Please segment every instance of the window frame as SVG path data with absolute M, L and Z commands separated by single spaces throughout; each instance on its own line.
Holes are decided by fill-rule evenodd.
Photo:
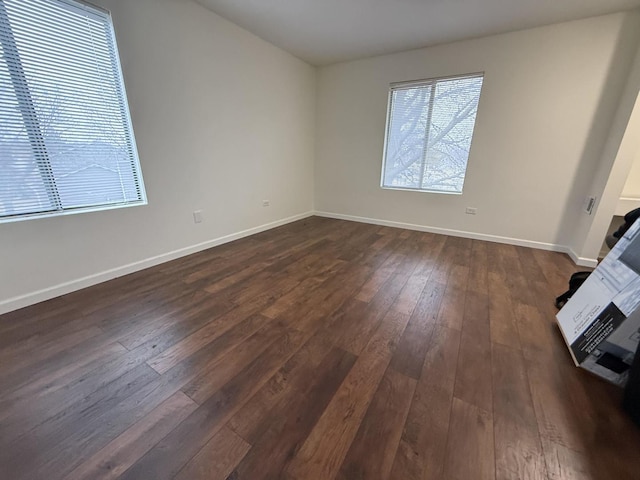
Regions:
M 16 100 L 23 118 L 24 129 L 36 159 L 41 178 L 48 174 L 53 185 L 43 180 L 47 195 L 51 200 L 52 208 L 35 212 L 0 216 L 0 224 L 24 221 L 35 219 L 111 210 L 148 205 L 148 201 L 129 105 L 112 15 L 109 10 L 82 0 L 52 0 L 61 8 L 84 11 L 88 15 L 104 20 L 108 33 L 109 48 L 113 50 L 113 62 L 110 62 L 115 74 L 114 80 L 121 94 L 118 98 L 123 116 L 123 123 L 131 152 L 130 160 L 133 168 L 132 174 L 139 187 L 139 199 L 134 201 L 115 202 L 72 207 L 64 207 L 60 195 L 60 191 L 55 184 L 52 162 L 45 146 L 45 137 L 42 131 L 23 65 L 6 5 L 0 1 L 0 25 L 6 25 L 7 34 L 2 46 L 6 56 L 7 44 L 10 56 L 13 52 L 14 62 L 17 66 L 16 72 L 8 65 L 11 84 L 16 92 L 20 89 L 28 94 L 21 96 L 16 93 Z M 50 171 L 43 174 L 43 169 Z
M 386 119 L 380 180 L 380 188 L 386 190 L 405 191 L 432 194 L 459 195 L 463 195 L 463 190 L 457 191 L 452 191 L 411 187 L 391 186 L 385 185 L 385 175 L 387 159 L 387 152 L 389 140 L 389 132 L 391 124 L 394 91 L 399 90 L 431 85 L 435 87 L 438 82 L 442 81 L 471 78 L 482 78 L 483 82 L 478 101 L 478 106 L 482 95 L 482 87 L 484 87 L 485 71 L 478 71 L 469 73 L 453 75 L 433 77 L 400 82 L 393 82 L 389 84 Z M 468 161 L 471 154 L 471 150 L 477 119 L 476 115 L 469 151 L 469 155 L 465 169 L 465 181 L 468 168 Z M 430 110 L 433 110 L 433 103 L 430 101 Z

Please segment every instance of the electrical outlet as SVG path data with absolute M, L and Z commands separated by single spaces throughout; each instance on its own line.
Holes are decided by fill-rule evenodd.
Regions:
M 202 210 L 197 210 L 193 212 L 193 215 L 194 223 L 199 224 L 197 223 L 202 223 L 203 219 L 202 212 Z
M 476 215 L 477 213 L 477 208 L 473 207 L 466 207 L 465 212 L 467 214 L 472 215 Z
M 265 207 L 271 206 L 270 205 L 270 201 L 268 200 L 263 200 L 262 202 L 262 206 Z

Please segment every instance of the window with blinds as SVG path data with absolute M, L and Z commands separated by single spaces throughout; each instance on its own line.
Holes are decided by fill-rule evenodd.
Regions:
M 6 221 L 68 213 L 144 204 L 146 199 L 110 14 L 101 9 L 76 0 L 0 0 L 0 221 Z
M 390 89 L 381 186 L 385 188 L 392 188 L 435 192 L 462 193 L 483 79 L 482 73 L 463 76 L 433 79 L 422 81 L 393 84 Z

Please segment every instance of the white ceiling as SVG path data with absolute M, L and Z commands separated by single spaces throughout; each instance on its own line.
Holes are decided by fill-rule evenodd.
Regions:
M 314 65 L 323 65 L 348 60 L 527 28 L 640 7 L 640 0 L 196 0 L 213 11 L 275 45 Z

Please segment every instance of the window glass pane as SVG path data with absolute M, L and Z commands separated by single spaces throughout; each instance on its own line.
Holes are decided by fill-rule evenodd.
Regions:
M 482 82 L 482 78 L 472 78 L 441 82 L 436 84 L 431 126 L 429 133 L 428 151 L 425 167 L 424 181 L 422 185 L 424 189 L 458 192 L 462 192 L 473 132 Z
M 18 215 L 55 209 L 50 199 L 27 133 L 18 101 L 11 81 L 11 77 L 4 50 L 0 44 L 0 216 Z
M 394 90 L 392 94 L 392 106 L 389 121 L 384 180 L 384 186 L 393 187 L 420 188 L 420 177 L 424 155 L 424 147 L 431 89 L 430 85 L 425 87 Z
M 138 196 L 128 153 L 127 125 L 121 111 L 118 73 L 112 62 L 110 46 L 110 31 L 105 23 L 80 14 L 62 3 L 45 1 L 37 2 L 48 8 L 47 13 L 57 19 L 56 23 L 44 22 L 36 26 L 24 23 L 14 26 L 14 36 L 44 140 L 48 157 L 63 208 L 72 208 L 137 200 Z M 59 26 L 64 25 L 75 35 L 64 35 Z

